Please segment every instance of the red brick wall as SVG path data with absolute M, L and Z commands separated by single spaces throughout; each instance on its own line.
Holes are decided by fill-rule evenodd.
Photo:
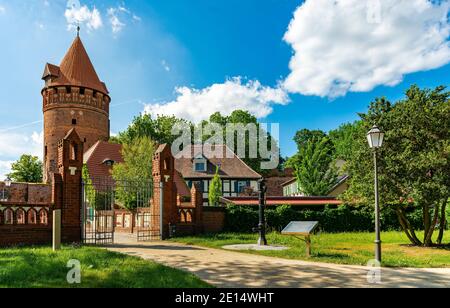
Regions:
M 33 226 L 29 225 L 21 226 L 0 226 L 0 247 L 11 246 L 33 245 L 46 244 L 51 243 L 52 239 L 52 232 L 51 221 L 49 221 L 49 226 Z
M 52 211 L 56 209 L 62 209 L 61 235 L 63 243 L 81 242 L 81 203 L 82 187 L 81 182 L 83 158 L 83 144 L 75 130 L 58 143 L 58 169 L 59 173 L 53 174 L 53 180 L 51 185 L 39 184 L 12 184 L 9 188 L 5 187 L 4 183 L 0 183 L 0 190 L 5 189 L 8 200 L 0 203 L 0 246 L 42 244 L 50 244 L 52 240 Z M 44 208 L 47 213 L 47 224 L 31 222 L 27 211 L 31 208 L 38 212 Z M 12 211 L 14 219 L 6 224 L 5 216 Z M 77 147 L 75 158 L 71 154 L 73 145 Z M 23 210 L 25 214 L 23 220 L 18 220 Z M 75 172 L 70 171 L 75 167 Z M 37 214 L 36 220 L 40 220 Z
M 203 210 L 203 231 L 206 233 L 217 233 L 223 231 L 225 223 L 225 208 L 219 207 L 204 207 Z
M 52 217 L 51 213 L 52 205 L 52 186 L 45 184 L 36 184 L 14 183 L 9 187 L 5 187 L 5 183 L 0 183 L 0 192 L 4 190 L 8 200 L 4 202 L 0 202 L 0 246 L 47 244 L 51 242 L 52 236 Z M 41 210 L 47 212 L 47 225 L 40 225 L 39 214 Z M 9 211 L 13 213 L 13 224 L 6 224 L 6 214 Z M 24 224 L 18 224 L 18 215 L 19 211 L 25 212 Z M 36 224 L 29 220 L 28 212 L 34 211 L 36 214 Z

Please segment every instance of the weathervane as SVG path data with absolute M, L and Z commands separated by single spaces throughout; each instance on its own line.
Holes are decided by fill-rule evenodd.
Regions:
M 77 37 L 81 36 L 80 35 L 80 28 L 81 30 L 80 25 L 78 21 L 77 26 Z

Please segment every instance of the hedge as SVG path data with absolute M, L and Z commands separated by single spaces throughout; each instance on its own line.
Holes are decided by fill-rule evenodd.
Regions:
M 319 221 L 321 231 L 332 233 L 345 232 L 370 232 L 374 230 L 374 215 L 373 210 L 369 207 L 356 207 L 344 205 L 336 208 L 326 207 L 320 210 L 304 210 L 287 206 L 279 206 L 275 208 L 266 209 L 266 219 L 269 230 L 274 231 L 280 231 L 292 221 Z M 236 206 L 231 205 L 226 207 L 225 231 L 230 232 L 252 232 L 253 228 L 257 227 L 259 219 L 257 207 Z M 383 231 L 387 231 L 400 230 L 400 225 L 394 209 L 387 207 L 381 211 L 381 226 Z M 422 229 L 422 213 L 420 209 L 416 209 L 407 214 L 412 224 L 416 229 Z

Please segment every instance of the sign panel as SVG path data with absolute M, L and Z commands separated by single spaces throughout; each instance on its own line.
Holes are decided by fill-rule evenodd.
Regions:
M 313 233 L 320 223 L 316 221 L 301 222 L 299 221 L 294 221 L 289 224 L 282 232 L 282 234 L 287 235 L 309 235 Z

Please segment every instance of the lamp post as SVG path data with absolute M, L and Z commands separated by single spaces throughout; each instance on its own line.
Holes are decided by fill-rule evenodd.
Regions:
M 262 179 L 258 181 L 259 194 L 259 223 L 258 227 L 259 235 L 258 245 L 261 246 L 267 246 L 266 231 L 266 227 L 265 212 L 264 214 L 265 208 L 266 199 L 265 197 L 267 189 L 266 187 L 266 183 L 264 179 Z
M 376 235 L 375 246 L 375 258 L 380 264 L 382 260 L 381 246 L 380 225 L 380 207 L 379 202 L 378 179 L 377 150 L 382 147 L 384 139 L 384 134 L 376 125 L 368 132 L 367 136 L 369 147 L 373 150 L 374 160 L 374 166 L 375 200 L 375 231 Z

